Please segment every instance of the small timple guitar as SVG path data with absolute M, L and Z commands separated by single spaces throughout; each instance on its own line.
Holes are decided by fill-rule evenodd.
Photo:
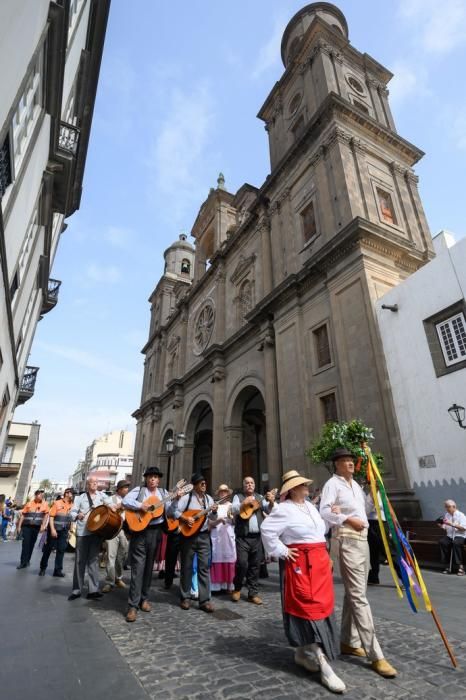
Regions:
M 254 501 L 247 503 L 242 503 L 240 507 L 239 514 L 240 518 L 247 520 L 252 516 L 252 514 L 262 507 L 262 500 L 254 499 Z M 277 487 L 269 492 L 271 496 L 275 496 L 278 491 Z
M 202 510 L 186 510 L 181 514 L 179 522 L 179 527 L 181 534 L 185 537 L 191 537 L 199 531 L 204 523 L 207 516 L 215 506 L 229 499 L 229 495 L 228 495 L 216 501 L 206 508 Z M 192 518 L 194 522 L 191 526 L 184 520 L 190 518 Z
M 192 484 L 187 484 L 184 479 L 177 483 L 175 487 L 168 495 L 161 499 L 157 498 L 156 496 L 152 496 L 143 501 L 143 504 L 148 506 L 147 511 L 138 510 L 136 511 L 126 509 L 126 522 L 131 532 L 139 532 L 143 530 L 148 526 L 152 519 L 161 517 L 164 511 L 164 504 L 174 499 L 179 491 L 183 495 L 189 493 L 193 488 Z

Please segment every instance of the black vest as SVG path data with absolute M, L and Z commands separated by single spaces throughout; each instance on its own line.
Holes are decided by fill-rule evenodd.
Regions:
M 242 519 L 238 512 L 235 521 L 235 533 L 236 537 L 246 537 L 249 533 L 249 523 L 250 519 Z M 262 508 L 258 508 L 251 517 L 256 514 L 259 530 L 264 518 L 262 511 Z M 262 503 L 263 496 L 255 492 L 253 495 L 255 499 Z M 245 500 L 246 496 L 243 494 L 238 494 L 240 504 Z

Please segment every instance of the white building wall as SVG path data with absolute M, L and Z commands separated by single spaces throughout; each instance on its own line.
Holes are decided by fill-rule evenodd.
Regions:
M 8 31 L 1 31 L 0 54 L 0 66 L 7 66 L 9 70 L 3 70 L 0 85 L 0 125 L 4 123 L 15 100 L 21 82 L 25 76 L 29 62 L 43 32 L 46 25 L 50 0 L 1 0 L 0 5 L 0 28 L 8 27 Z
M 454 403 L 466 406 L 466 367 L 437 378 L 423 323 L 424 320 L 466 297 L 466 238 L 448 248 L 448 238 L 442 233 L 434 239 L 437 257 L 401 284 L 386 294 L 377 302 L 376 309 L 401 436 L 413 489 L 420 501 L 424 518 L 431 519 L 440 516 L 445 498 L 454 498 L 461 511 L 466 511 L 466 433 L 449 417 L 448 408 Z M 436 467 L 420 467 L 419 458 L 434 455 Z M 398 312 L 382 309 L 382 305 L 398 305 Z

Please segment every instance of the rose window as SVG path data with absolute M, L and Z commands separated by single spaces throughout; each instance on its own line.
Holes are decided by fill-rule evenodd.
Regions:
M 206 302 L 198 315 L 194 330 L 194 348 L 195 354 L 201 354 L 207 346 L 210 340 L 214 326 L 215 320 L 215 311 L 212 302 Z

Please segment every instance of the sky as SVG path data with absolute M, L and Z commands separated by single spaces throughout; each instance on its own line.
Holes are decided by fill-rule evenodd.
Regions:
M 28 364 L 40 367 L 34 397 L 15 411 L 15 421 L 38 421 L 41 425 L 36 479 L 66 480 L 93 439 L 110 430 L 136 429 L 131 414 L 139 406 L 143 371 L 141 350 L 148 336 L 149 306 L 147 300 L 163 271 L 163 251 L 183 232 L 189 233 L 199 208 L 222 170 L 228 191 L 236 191 L 245 181 L 260 187 L 269 172 L 267 135 L 256 114 L 283 71 L 279 43 L 288 20 L 306 3 L 295 0 L 237 0 L 233 3 L 204 0 L 112 0 L 80 209 L 69 220 L 55 259 L 52 277 L 62 280 L 58 305 L 39 324 Z M 466 94 L 463 89 L 466 60 L 466 3 L 461 0 L 341 0 L 336 3 L 346 16 L 351 44 L 369 54 L 396 74 L 389 85 L 391 104 L 399 134 L 427 153 L 416 168 L 420 191 L 432 234 L 447 228 L 459 238 L 466 234 L 464 198 L 466 143 Z

